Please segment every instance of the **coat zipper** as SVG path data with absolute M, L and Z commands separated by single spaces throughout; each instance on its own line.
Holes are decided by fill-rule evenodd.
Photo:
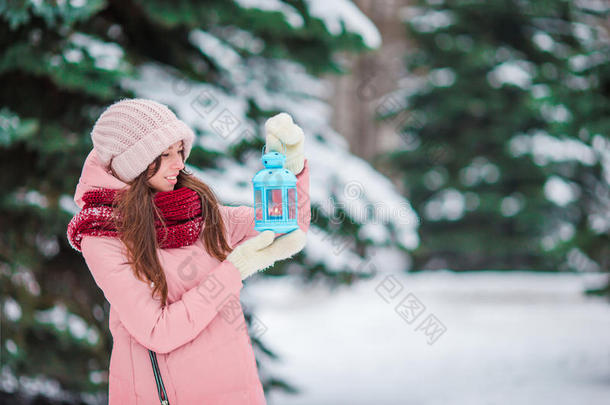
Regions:
M 156 353 L 149 350 L 149 354 L 152 362 L 154 376 L 155 378 L 158 391 L 159 398 L 162 405 L 169 405 L 167 394 L 164 386 L 159 367 L 157 361 Z

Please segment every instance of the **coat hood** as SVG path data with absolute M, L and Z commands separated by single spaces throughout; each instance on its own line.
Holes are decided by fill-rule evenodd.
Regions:
M 111 174 L 110 167 L 102 164 L 95 150 L 93 148 L 86 158 L 75 192 L 74 201 L 81 210 L 85 204 L 82 198 L 87 191 L 98 188 L 121 189 L 130 187 L 129 185 Z

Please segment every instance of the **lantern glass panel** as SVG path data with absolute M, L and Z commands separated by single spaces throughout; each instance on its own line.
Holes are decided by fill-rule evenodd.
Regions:
M 255 189 L 255 219 L 258 220 L 262 220 L 263 218 L 263 211 L 262 213 L 263 208 L 262 203 L 261 190 L 257 189 L 256 191 Z
M 295 219 L 296 215 L 296 189 L 294 188 L 287 189 L 288 214 L 288 219 Z
M 282 219 L 283 214 L 282 211 L 282 189 L 267 189 L 267 219 Z

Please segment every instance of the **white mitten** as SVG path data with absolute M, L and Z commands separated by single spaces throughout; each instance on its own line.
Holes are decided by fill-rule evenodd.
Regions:
M 285 146 L 286 159 L 284 167 L 296 174 L 300 173 L 304 166 L 304 134 L 302 129 L 294 123 L 292 118 L 288 113 L 282 112 L 268 119 L 265 124 L 266 140 L 266 153 L 274 151 L 285 153 L 281 141 Z
M 302 250 L 306 243 L 306 235 L 301 229 L 297 229 L 274 240 L 275 235 L 273 231 L 269 230 L 264 231 L 239 245 L 228 255 L 226 259 L 233 263 L 240 273 L 242 281 L 255 272 L 265 269 L 273 265 L 276 261 L 285 259 L 290 257 Z

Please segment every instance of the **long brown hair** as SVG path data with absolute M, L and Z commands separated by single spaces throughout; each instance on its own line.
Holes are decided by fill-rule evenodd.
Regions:
M 158 242 L 156 236 L 155 217 L 165 226 L 160 213 L 154 203 L 155 190 L 148 185 L 147 181 L 158 172 L 161 164 L 161 156 L 158 156 L 149 168 L 129 183 L 130 187 L 118 193 L 115 202 L 115 224 L 119 233 L 119 237 L 126 246 L 128 262 L 132 267 L 135 277 L 141 280 L 155 283 L 152 292 L 153 297 L 160 294 L 162 305 L 166 306 L 168 292 L 165 274 L 157 256 Z M 222 262 L 232 250 L 226 240 L 224 222 L 220 213 L 218 200 L 211 188 L 189 172 L 184 169 L 179 172 L 174 190 L 184 186 L 197 192 L 201 199 L 204 226 L 201 236 L 208 253 Z M 112 173 L 118 178 L 115 172 L 111 169 Z

